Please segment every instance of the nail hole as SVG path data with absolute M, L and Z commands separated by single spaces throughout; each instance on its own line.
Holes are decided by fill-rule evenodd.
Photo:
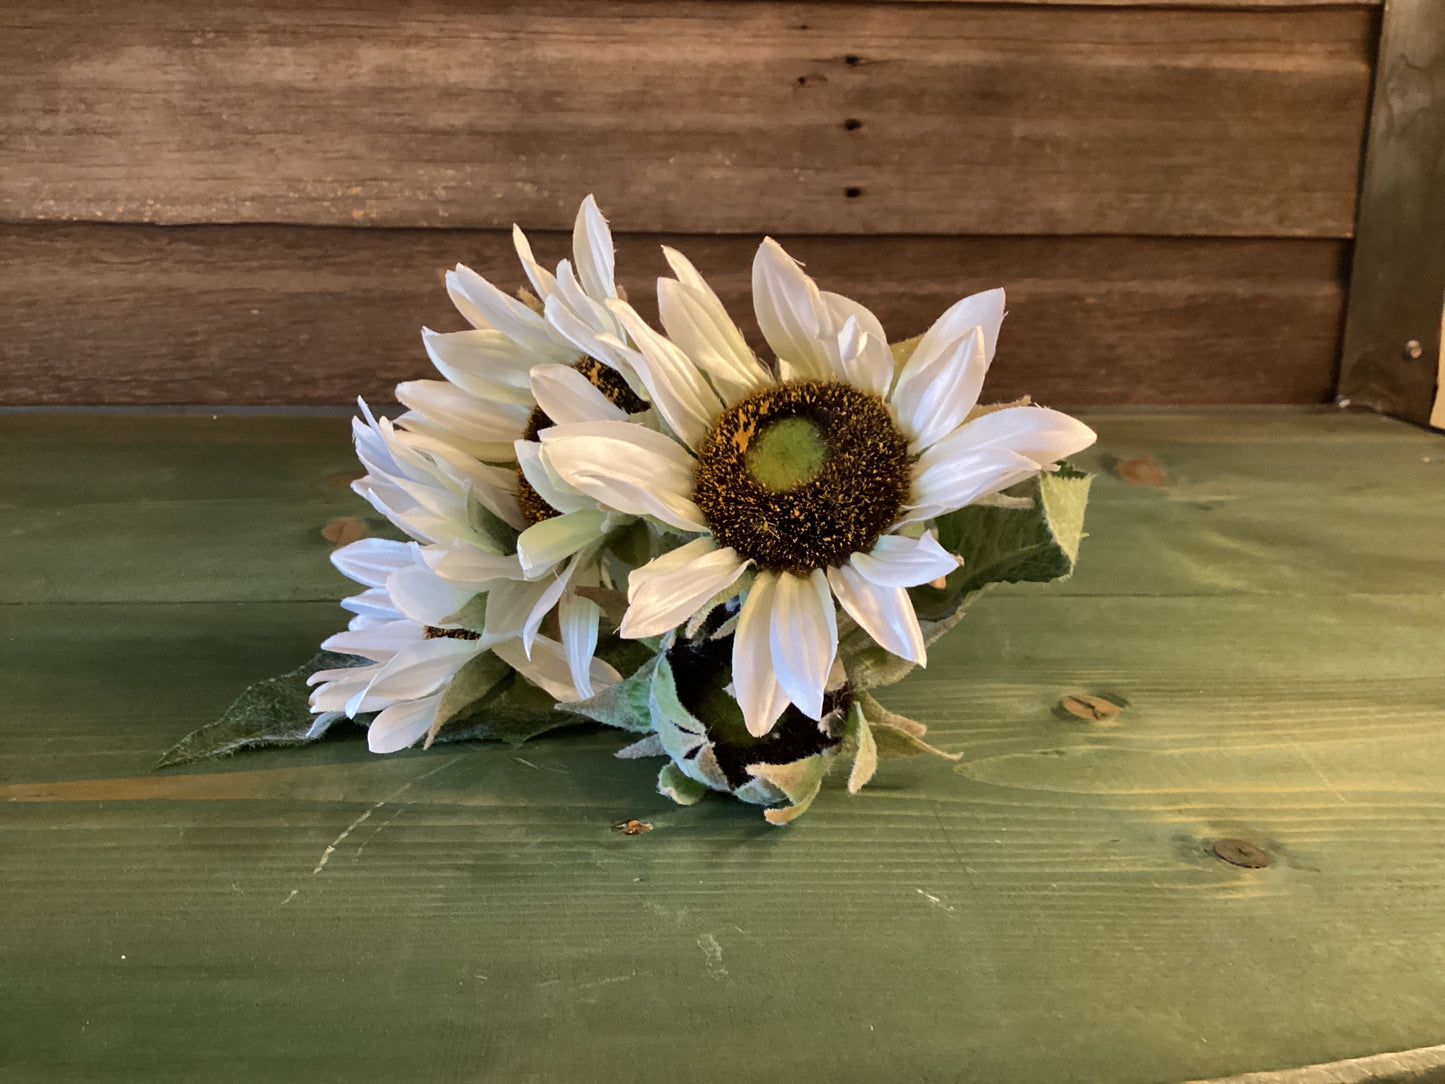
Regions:
M 861 187 L 852 186 L 845 188 L 844 193 L 846 198 L 853 199 L 860 197 L 863 191 Z
M 860 62 L 860 56 L 853 54 L 849 54 L 844 57 L 846 66 L 857 66 Z
M 859 119 L 855 118 L 844 119 L 843 126 L 846 130 L 856 130 L 862 127 L 863 122 Z
M 799 25 L 795 28 L 800 31 L 805 31 L 809 29 L 809 24 L 804 23 Z
M 807 85 L 808 79 L 806 75 L 801 75 L 797 77 L 796 81 L 798 85 L 803 86 Z

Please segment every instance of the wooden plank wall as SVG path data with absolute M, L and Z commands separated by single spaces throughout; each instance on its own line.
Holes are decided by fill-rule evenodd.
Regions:
M 495 2 L 335 0 L 304 5 L 19 0 L 0 14 L 0 282 L 0 403 L 345 403 L 358 393 L 384 400 L 392 382 L 427 373 L 416 330 L 462 326 L 440 290 L 440 270 L 461 259 L 505 284 L 518 280 L 506 227 L 520 221 L 546 261 L 566 255 L 566 229 L 582 195 L 595 192 L 617 230 L 621 279 L 645 310 L 663 241 L 687 250 L 737 312 L 747 313 L 747 260 L 764 231 L 782 237 L 826 286 L 871 304 L 898 338 L 918 332 L 955 296 L 997 284 L 1010 289 L 1011 314 L 991 391 L 1063 403 L 1316 402 L 1332 395 L 1378 10 L 1376 2 L 1035 3 Z

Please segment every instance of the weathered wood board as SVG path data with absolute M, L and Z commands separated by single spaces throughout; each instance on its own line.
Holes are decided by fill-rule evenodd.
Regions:
M 561 0 L 473 4 L 435 0 L 398 7 L 372 2 L 202 4 L 149 0 L 117 6 L 87 2 L 12 4 L 5 17 L 7 63 L 0 70 L 0 139 L 8 148 L 0 186 L 0 218 L 175 223 L 228 221 L 417 226 L 566 227 L 581 195 L 593 190 L 622 229 L 701 232 L 1350 236 L 1369 89 L 1374 6 L 1226 9 L 715 2 L 598 4 Z
M 423 323 L 444 331 L 464 326 L 442 289 L 442 270 L 463 261 L 509 288 L 522 282 L 509 234 L 471 231 L 49 224 L 0 227 L 0 275 L 8 302 L 0 311 L 0 404 L 280 403 L 351 404 L 357 394 L 384 401 L 397 381 L 432 374 L 418 335 Z M 782 237 L 825 287 L 873 306 L 896 339 L 921 332 L 952 302 L 972 291 L 1003 285 L 1011 306 L 989 390 L 1002 398 L 1028 393 L 1050 403 L 1178 403 L 1321 402 L 1333 394 L 1348 244 L 1339 241 L 1115 238 Z M 692 257 L 739 320 L 751 324 L 750 263 L 760 236 L 621 235 L 617 239 L 619 275 L 641 310 L 655 318 L 654 279 L 666 271 L 658 245 L 676 244 Z M 552 262 L 571 255 L 568 235 L 538 233 L 532 238 L 540 258 Z
M 26 573 L 0 580 L 0 603 L 303 601 L 337 598 L 350 584 L 330 567 L 324 527 L 338 517 L 354 518 L 369 533 L 386 534 L 390 527 L 346 487 L 360 471 L 350 451 L 346 418 L 49 414 L 0 413 L 0 499 L 6 507 L 6 559 Z M 1422 541 L 1445 534 L 1445 508 L 1427 495 L 1445 487 L 1445 449 L 1436 436 L 1373 418 L 1333 413 L 1311 415 L 1307 426 L 1291 413 L 1262 409 L 1227 415 L 1084 414 L 1105 439 L 1078 462 L 1097 475 L 1090 500 L 1088 558 L 1069 582 L 1018 592 L 1078 596 L 1345 595 L 1358 592 L 1427 594 L 1445 589 L 1439 549 Z M 1135 482 L 1139 465 L 1152 465 L 1164 484 Z M 1384 521 L 1423 543 L 1406 547 Z M 1315 487 L 1330 485 L 1328 501 Z
M 1298 1065 L 1436 1044 L 1445 1036 L 1445 946 L 1435 904 L 1445 884 L 1439 624 L 1445 619 L 1445 578 L 1428 574 L 1441 534 L 1442 439 L 1373 418 L 1255 414 L 1096 417 L 1102 474 L 1079 577 L 1058 591 L 1001 590 L 980 599 L 928 669 L 887 692 L 889 705 L 928 721 L 939 744 L 966 751 L 959 765 L 892 761 L 859 799 L 829 787 L 809 815 L 783 831 L 722 800 L 680 810 L 653 793 L 646 766 L 610 758 L 618 739 L 584 730 L 522 748 L 472 745 L 377 758 L 355 737 L 165 774 L 147 770 L 162 747 L 220 710 L 242 683 L 290 666 L 339 621 L 337 580 L 303 581 L 291 555 L 325 556 L 304 534 L 340 507 L 324 478 L 347 458 L 340 421 L 0 416 L 4 566 L 50 577 L 52 594 L 27 594 L 16 574 L 0 604 L 0 866 L 1 1069 L 9 1079 L 777 1079 L 1163 1082 Z M 1069 692 L 1119 695 L 1129 704 L 1110 727 L 1057 716 L 1052 707 Z M 1271 855 L 1268 869 L 1241 869 L 1213 857 L 1211 842 L 1247 838 Z M 1189 536 L 1222 511 L 1226 493 L 1256 518 L 1218 528 L 1207 560 Z M 30 543 L 45 522 L 108 499 L 117 513 Z M 655 830 L 629 839 L 609 829 L 621 817 L 649 819 Z M 1377 562 L 1362 525 L 1388 541 L 1396 561 Z M 248 501 L 256 533 L 233 529 Z M 157 532 L 156 508 L 176 508 Z

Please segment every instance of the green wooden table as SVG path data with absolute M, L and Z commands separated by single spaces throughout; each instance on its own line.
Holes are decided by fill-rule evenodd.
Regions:
M 622 738 L 582 729 L 520 748 L 472 743 L 377 758 L 356 730 L 304 750 L 256 752 L 207 766 L 152 772 L 160 751 L 221 711 L 246 682 L 296 666 L 344 617 L 322 527 L 339 516 L 383 527 L 345 487 L 354 470 L 344 418 L 11 413 L 0 417 L 0 691 L 0 1080 L 672 1080 L 1176 1081 L 1364 1057 L 1445 1043 L 1445 659 L 1445 439 L 1378 417 L 1262 412 L 1093 415 L 1102 439 L 1085 464 L 1099 472 L 1079 574 L 1065 585 L 1001 589 L 983 598 L 922 671 L 884 696 L 964 760 L 889 762 L 859 798 L 834 783 L 795 826 L 772 829 L 751 808 L 720 800 L 680 809 L 655 793 L 649 768 L 611 757 Z M 1336 1067 L 1332 1079 L 1386 1079 L 1445 1058 L 1430 1051 Z M 1073 692 L 1127 700 L 1117 719 L 1090 723 L 1055 710 Z M 1215 856 L 1214 840 L 1248 840 L 1272 860 L 1246 869 Z M 612 824 L 635 816 L 655 830 L 625 837 Z

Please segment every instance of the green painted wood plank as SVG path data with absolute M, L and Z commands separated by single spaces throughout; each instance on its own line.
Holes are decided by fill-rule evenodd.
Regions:
M 1437 646 L 1445 599 L 1427 596 L 1044 597 L 1003 589 L 980 600 L 928 669 L 885 693 L 889 705 L 928 721 L 939 744 L 966 750 L 962 763 L 890 762 L 866 794 L 850 799 L 835 780 L 809 815 L 787 830 L 767 828 L 753 810 L 719 800 L 680 810 L 652 793 L 647 767 L 610 758 L 619 738 L 582 730 L 517 750 L 482 744 L 374 758 L 355 737 L 171 774 L 146 771 L 162 746 L 221 706 L 241 681 L 288 666 L 334 618 L 327 604 L 0 607 L 7 703 L 0 809 L 1 970 L 9 1008 L 0 1018 L 0 1066 L 19 1078 L 633 1080 L 662 1078 L 1170 1082 L 1438 1043 L 1445 992 L 1445 940 L 1435 916 L 1445 877 L 1445 737 Z M 1111 727 L 1056 717 L 1051 708 L 1065 692 L 1111 693 L 1130 704 Z M 1210 840 L 1249 838 L 1274 858 L 1269 869 L 1238 869 L 1211 855 Z M 651 820 L 655 831 L 627 839 L 608 827 L 624 816 Z
M 355 471 L 342 418 L 0 414 L 0 534 L 10 566 L 23 572 L 0 583 L 0 602 L 289 600 L 339 598 L 349 585 L 330 568 L 321 528 L 335 516 L 357 516 L 375 533 L 387 528 L 343 483 Z M 1445 441 L 1435 435 L 1376 418 L 1260 411 L 1237 414 L 1087 415 L 1102 437 L 1082 464 L 1099 472 L 1079 574 L 1072 582 L 1043 589 L 1050 593 L 1183 595 L 1236 593 L 1436 592 L 1442 590 L 1438 540 L 1445 535 L 1445 502 L 1428 498 L 1445 484 Z M 1133 486 L 1110 473 L 1109 465 L 1149 456 L 1164 471 L 1164 486 Z

